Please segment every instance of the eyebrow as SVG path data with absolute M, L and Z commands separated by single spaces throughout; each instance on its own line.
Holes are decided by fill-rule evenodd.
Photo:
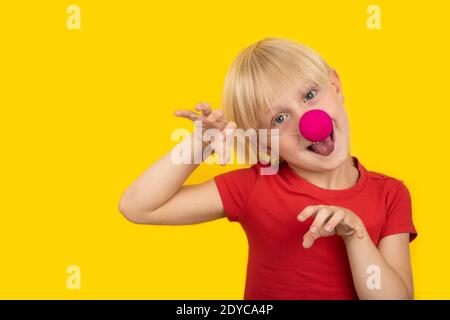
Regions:
M 275 116 L 277 114 L 282 111 L 289 111 L 289 108 L 283 105 L 279 105 L 275 106 L 272 110 L 272 113 L 270 113 L 271 117 Z

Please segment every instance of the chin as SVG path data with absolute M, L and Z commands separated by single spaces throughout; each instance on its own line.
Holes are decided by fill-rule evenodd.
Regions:
M 315 156 L 313 162 L 316 168 L 321 171 L 325 171 L 334 170 L 338 168 L 344 164 L 348 159 L 348 151 L 344 150 L 335 150 L 328 156 L 324 157 L 318 154 L 316 158 Z

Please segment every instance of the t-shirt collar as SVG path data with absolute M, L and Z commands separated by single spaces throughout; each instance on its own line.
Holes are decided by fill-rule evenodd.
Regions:
M 284 172 L 287 179 L 291 182 L 294 187 L 300 191 L 308 191 L 312 195 L 322 198 L 328 198 L 339 199 L 345 197 L 353 196 L 361 192 L 365 187 L 367 183 L 367 172 L 366 168 L 362 165 L 357 157 L 353 156 L 352 157 L 353 162 L 359 172 L 359 177 L 357 183 L 351 187 L 346 189 L 325 189 L 315 185 L 311 183 L 307 180 L 295 172 L 287 163 L 283 163 L 280 168 L 280 173 Z

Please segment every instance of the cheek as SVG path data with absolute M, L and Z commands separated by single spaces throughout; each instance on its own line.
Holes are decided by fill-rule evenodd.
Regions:
M 302 149 L 300 141 L 297 141 L 299 140 L 295 138 L 291 138 L 289 139 L 280 139 L 279 146 L 279 156 L 284 159 L 286 160 L 291 159 L 297 159 L 300 157 L 304 157 L 308 155 L 307 153 L 308 151 L 304 149 Z
M 332 114 L 336 115 L 341 113 L 343 109 L 344 111 L 343 101 L 340 96 L 335 93 L 328 93 L 320 99 L 319 105 L 325 107 L 326 111 L 328 111 Z

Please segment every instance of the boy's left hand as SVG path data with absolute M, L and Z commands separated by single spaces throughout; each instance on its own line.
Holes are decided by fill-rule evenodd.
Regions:
M 318 238 L 331 236 L 337 234 L 345 239 L 356 235 L 357 238 L 362 239 L 364 236 L 364 225 L 360 218 L 355 213 L 348 209 L 336 206 L 324 205 L 312 205 L 310 206 L 306 206 L 296 218 L 302 223 L 312 216 L 316 216 L 308 232 L 303 235 L 303 247 L 307 249 L 311 247 Z

